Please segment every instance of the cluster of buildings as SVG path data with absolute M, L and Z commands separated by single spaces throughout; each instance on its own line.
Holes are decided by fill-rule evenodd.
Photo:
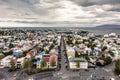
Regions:
M 36 56 L 35 55 L 35 59 L 38 61 L 35 62 L 36 66 L 36 68 L 40 68 L 43 66 L 41 66 L 43 63 L 42 64 L 43 60 L 46 64 L 45 68 L 51 68 L 49 69 L 53 68 L 57 68 L 58 58 L 59 53 L 58 52 L 59 49 L 57 48 L 60 46 L 60 42 L 61 36 L 59 35 L 45 35 L 47 36 L 43 39 L 42 40 L 42 45 L 41 43 L 39 47 L 41 47 L 38 52 Z
M 97 66 L 95 65 L 100 66 L 105 66 L 106 64 L 105 59 L 107 59 L 108 61 L 106 62 L 110 62 L 108 59 L 108 56 L 112 62 L 113 61 L 116 60 L 120 58 L 119 56 L 120 48 L 120 39 L 116 33 L 112 33 L 103 35 L 96 35 L 93 33 L 89 33 L 89 34 L 82 36 L 84 35 L 72 34 L 66 35 L 65 39 L 66 43 L 67 57 L 68 57 L 69 65 L 70 69 L 86 69 L 90 67 L 92 65 Z
M 58 50 L 58 46 L 60 46 L 60 40 L 61 36 L 55 33 L 51 32 L 45 32 L 43 33 L 39 31 L 33 31 L 35 32 L 29 31 L 17 31 L 16 34 L 12 35 L 0 36 L 0 59 L 1 57 L 0 62 L 0 68 L 9 67 L 11 67 L 11 61 L 15 63 L 16 68 L 22 68 L 24 63 L 25 58 L 26 59 L 31 59 L 29 60 L 35 59 L 33 65 L 37 66 L 35 67 L 37 68 L 41 68 L 41 64 L 43 64 L 43 61 L 46 65 L 46 68 L 56 68 L 57 66 Z
M 21 33 L 21 32 L 19 33 L 15 32 L 17 33 L 13 35 L 9 35 L 9 34 L 5 36 L 0 36 L 0 49 L 1 55 L 4 57 L 1 57 L 0 63 L 0 67 L 10 67 L 10 63 L 12 59 L 13 59 L 15 63 L 19 62 L 18 63 L 23 60 L 23 57 L 30 55 L 26 52 L 30 52 L 28 51 L 34 47 L 32 46 L 36 46 L 39 42 L 39 38 L 35 38 L 32 36 L 34 35 L 30 32 L 29 32 L 25 34 L 26 33 Z M 31 38 L 29 36 L 33 37 L 34 39 L 32 41 Z

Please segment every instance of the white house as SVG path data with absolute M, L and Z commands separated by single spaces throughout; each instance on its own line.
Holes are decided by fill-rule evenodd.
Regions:
M 67 47 L 67 52 L 68 58 L 70 56 L 75 57 L 75 50 L 73 48 L 69 47 Z
M 1 60 L 0 61 L 0 67 L 4 67 L 2 68 L 6 67 L 10 67 L 10 62 L 13 57 L 14 56 L 9 56 L 11 55 L 7 56 Z
M 24 57 L 20 58 L 18 58 L 16 64 L 17 68 L 21 68 L 23 63 L 23 60 L 26 58 Z

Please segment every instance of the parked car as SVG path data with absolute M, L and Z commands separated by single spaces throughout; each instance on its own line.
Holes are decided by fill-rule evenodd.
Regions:
M 88 68 L 96 68 L 96 65 L 92 64 L 93 63 L 88 63 Z
M 85 71 L 89 71 L 89 69 L 85 69 Z
M 96 62 L 97 67 L 98 66 L 103 67 L 106 65 L 99 62 Z
M 8 72 L 16 71 L 17 69 L 12 70 L 14 69 L 9 69 Z

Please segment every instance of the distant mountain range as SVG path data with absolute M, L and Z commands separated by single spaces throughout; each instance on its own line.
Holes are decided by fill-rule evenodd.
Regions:
M 120 25 L 108 24 L 104 24 L 106 25 L 95 26 L 98 28 L 120 28 Z

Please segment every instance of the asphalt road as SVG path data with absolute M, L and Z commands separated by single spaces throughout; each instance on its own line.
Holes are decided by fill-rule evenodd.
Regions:
M 8 76 L 7 76 L 6 72 L 0 71 L 0 77 L 1 79 L 0 80 L 9 80 Z
M 9 72 L 7 71 L 10 69 L 6 68 L 0 68 L 0 76 L 2 76 L 3 80 L 13 80 L 14 77 L 12 76 L 18 72 L 19 71 Z

